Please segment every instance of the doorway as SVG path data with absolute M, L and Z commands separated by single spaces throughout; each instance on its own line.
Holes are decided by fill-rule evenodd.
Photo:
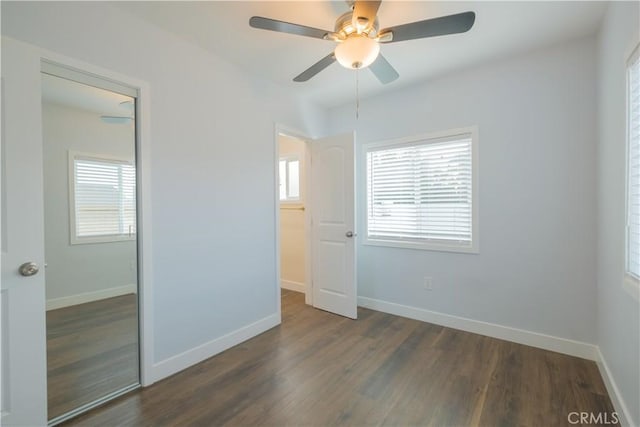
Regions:
M 280 259 L 280 288 L 305 294 L 305 300 L 309 305 L 311 296 L 309 290 L 310 280 L 311 260 L 309 255 L 310 239 L 310 228 L 309 224 L 310 210 L 310 189 L 308 185 L 308 151 L 306 139 L 279 133 L 277 137 L 278 147 L 278 184 Z
M 357 296 L 355 210 L 355 133 L 348 133 L 311 140 L 282 130 L 277 125 L 275 142 L 276 162 L 276 220 L 277 276 L 281 282 L 281 288 L 305 293 L 305 303 L 320 309 L 354 319 L 357 319 Z M 290 277 L 303 277 L 300 271 L 304 271 L 304 283 L 291 283 Z
M 46 326 L 47 338 L 47 402 L 49 423 L 54 425 L 140 385 L 138 305 L 138 272 L 136 148 L 136 90 L 109 82 L 102 83 L 95 76 L 85 79 L 81 73 L 68 73 L 62 68 L 42 66 L 42 134 L 43 148 Z

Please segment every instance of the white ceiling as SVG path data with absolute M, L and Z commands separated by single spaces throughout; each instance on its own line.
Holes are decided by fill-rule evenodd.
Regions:
M 43 102 L 59 104 L 96 113 L 98 115 L 121 116 L 128 116 L 132 114 L 132 104 L 121 104 L 126 101 L 133 102 L 133 98 L 113 92 L 47 74 L 42 74 L 42 98 Z
M 301 95 L 323 106 L 331 107 L 353 100 L 355 93 L 355 72 L 342 68 L 337 62 L 306 83 L 295 83 L 291 79 L 334 49 L 334 42 L 250 28 L 248 22 L 251 16 L 258 15 L 332 31 L 336 17 L 349 9 L 345 1 L 250 2 L 240 1 L 162 1 L 158 2 L 115 2 L 117 6 L 147 21 L 163 28 L 279 85 L 293 88 Z M 450 2 L 403 1 L 383 0 L 378 15 L 381 28 L 470 10 L 476 13 L 475 26 L 467 33 L 434 38 L 408 41 L 383 45 L 381 51 L 400 74 L 400 79 L 383 87 L 368 69 L 360 71 L 360 97 L 365 97 L 401 87 L 471 65 L 594 33 L 599 26 L 606 7 L 606 2 L 582 1 Z

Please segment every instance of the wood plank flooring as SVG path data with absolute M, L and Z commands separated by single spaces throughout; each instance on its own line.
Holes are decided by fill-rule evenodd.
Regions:
M 137 390 L 71 421 L 68 425 L 93 426 L 243 426 L 266 425 L 276 426 L 373 425 L 413 426 L 568 426 L 568 412 L 612 412 L 613 408 L 594 362 L 365 309 L 358 309 L 359 320 L 355 321 L 305 306 L 303 294 L 283 290 L 282 299 L 283 324 L 248 341 L 145 389 Z
M 48 418 L 52 419 L 112 392 L 138 382 L 138 352 L 137 305 L 135 293 L 49 311 L 47 317 Z

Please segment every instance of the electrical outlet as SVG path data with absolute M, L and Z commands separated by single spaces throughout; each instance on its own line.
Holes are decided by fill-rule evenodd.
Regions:
M 429 291 L 433 290 L 433 288 L 432 277 L 428 276 L 424 276 L 424 280 L 423 285 L 424 289 Z

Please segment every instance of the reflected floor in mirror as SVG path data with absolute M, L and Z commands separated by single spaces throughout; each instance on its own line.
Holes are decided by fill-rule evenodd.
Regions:
M 107 394 L 138 382 L 137 298 L 135 294 L 130 294 L 53 310 L 47 312 L 48 392 L 48 418 L 52 419 L 78 407 L 96 400 Z

